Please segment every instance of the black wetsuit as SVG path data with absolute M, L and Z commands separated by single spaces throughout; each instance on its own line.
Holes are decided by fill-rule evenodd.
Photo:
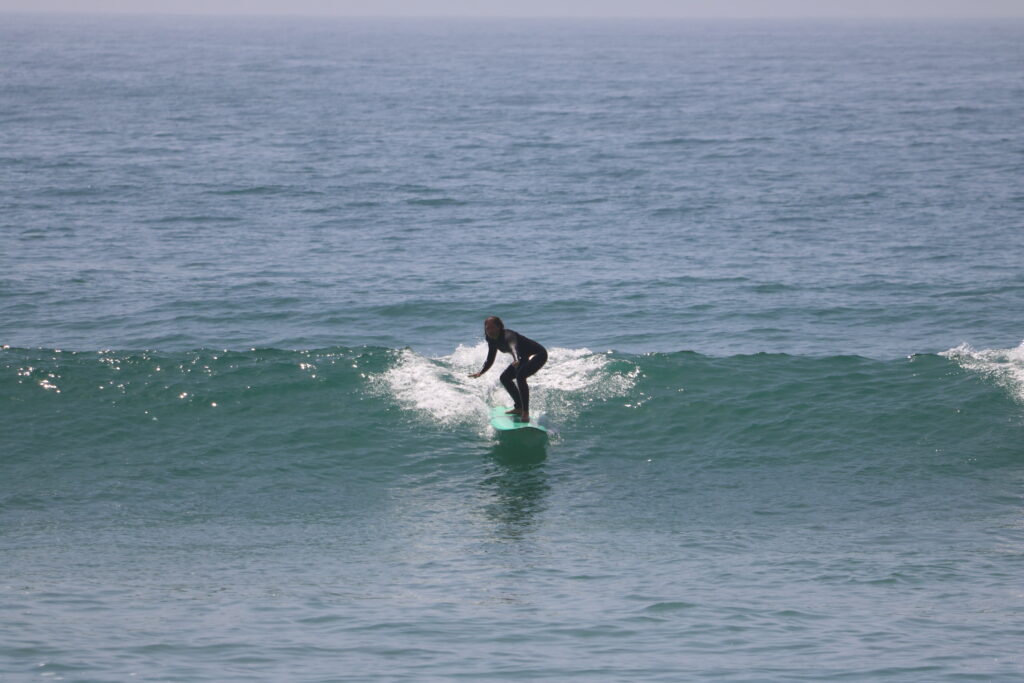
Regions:
M 529 388 L 525 379 L 538 371 L 547 361 L 547 351 L 542 345 L 509 329 L 504 329 L 497 339 L 486 338 L 488 343 L 488 354 L 481 375 L 490 369 L 499 350 L 512 355 L 514 362 L 500 375 L 500 380 L 514 401 L 514 407 L 529 413 Z

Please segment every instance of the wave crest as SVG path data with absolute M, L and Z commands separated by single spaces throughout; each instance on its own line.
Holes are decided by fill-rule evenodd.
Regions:
M 980 374 L 989 378 L 1008 392 L 1015 401 L 1024 404 L 1024 341 L 1018 347 L 1011 349 L 995 349 L 977 350 L 965 343 L 941 353 L 939 355 L 954 361 L 963 369 Z

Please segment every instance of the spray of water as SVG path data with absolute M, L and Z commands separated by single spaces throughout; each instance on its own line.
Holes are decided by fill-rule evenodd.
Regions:
M 448 356 L 429 358 L 408 349 L 398 352 L 394 363 L 387 371 L 369 378 L 372 385 L 404 408 L 419 412 L 433 422 L 447 426 L 468 425 L 485 426 L 491 405 L 511 405 L 511 400 L 498 380 L 510 357 L 500 355 L 489 372 L 481 378 L 473 379 L 467 375 L 481 369 L 488 347 L 482 342 L 473 347 L 459 346 Z M 550 420 L 563 423 L 574 418 L 590 403 L 628 394 L 638 379 L 639 369 L 631 365 L 621 370 L 613 370 L 611 356 L 584 349 L 549 349 L 549 359 L 545 366 L 529 380 L 531 391 L 531 414 L 546 413 Z
M 1024 341 L 1017 348 L 1002 350 L 998 349 L 976 350 L 966 343 L 941 353 L 940 355 L 955 361 L 965 370 L 976 372 L 989 378 L 1002 387 L 1018 402 L 1024 403 Z

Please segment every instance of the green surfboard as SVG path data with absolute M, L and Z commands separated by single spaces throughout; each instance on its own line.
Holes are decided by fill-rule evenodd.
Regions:
M 511 408 L 504 406 L 497 406 L 491 409 L 490 418 L 490 424 L 499 432 L 511 432 L 519 430 L 547 433 L 547 428 L 543 425 L 539 423 L 535 417 L 531 417 L 530 422 L 523 422 L 518 420 L 517 416 L 505 414 Z

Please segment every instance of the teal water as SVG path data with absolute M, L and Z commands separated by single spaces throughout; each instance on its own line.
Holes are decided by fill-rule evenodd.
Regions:
M 1022 220 L 1022 24 L 439 22 L 4 17 L 0 31 L 0 680 L 129 680 L 1017 680 L 1024 676 L 1024 447 Z M 550 348 L 550 362 L 532 381 L 534 406 L 553 428 L 546 443 L 499 440 L 488 425 L 489 407 L 506 402 L 497 371 L 471 381 L 486 353 L 480 323 L 490 313 Z

